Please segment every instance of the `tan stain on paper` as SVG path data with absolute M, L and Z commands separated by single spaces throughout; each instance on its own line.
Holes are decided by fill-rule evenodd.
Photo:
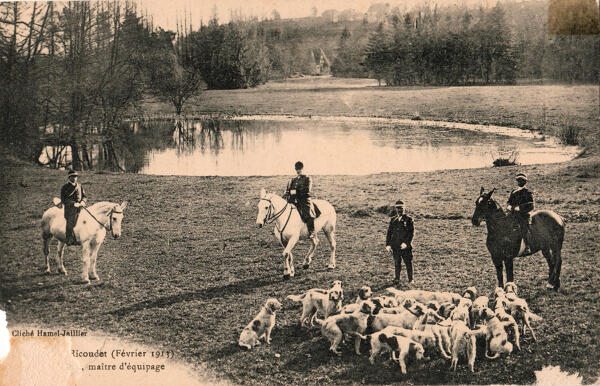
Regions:
M 80 371 L 77 361 L 70 354 L 71 345 L 70 338 L 26 337 L 11 338 L 11 347 L 8 355 L 0 364 L 0 385 L 46 385 L 51 383 L 58 385 L 76 385 Z
M 88 332 L 88 337 L 11 337 L 11 350 L 7 357 L 0 362 L 0 385 L 14 386 L 18 385 L 29 386 L 46 385 L 67 386 L 142 385 L 147 386 L 171 384 L 176 385 L 186 385 L 227 384 L 213 376 L 195 373 L 188 367 L 175 360 L 163 358 L 152 358 L 151 352 L 160 350 L 139 344 L 127 342 L 113 337 Z M 120 370 L 119 366 L 124 362 L 133 365 L 164 365 L 165 369 L 158 372 L 151 370 L 147 372 L 142 371 Z M 145 357 L 121 357 L 113 359 L 110 352 L 117 349 L 135 352 L 146 352 Z M 88 352 L 105 351 L 108 357 L 73 357 L 73 350 Z M 100 365 L 102 364 L 116 365 L 117 370 L 90 370 L 89 365 Z M 33 330 L 36 334 L 37 328 L 33 327 L 19 328 L 13 326 L 11 330 Z
M 596 0 L 550 0 L 548 7 L 548 33 L 559 35 L 596 35 L 600 33 L 600 17 Z

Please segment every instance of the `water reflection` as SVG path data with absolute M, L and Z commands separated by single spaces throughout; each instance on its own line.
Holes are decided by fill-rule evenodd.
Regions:
M 230 176 L 235 175 L 276 175 L 289 174 L 295 161 L 303 160 L 310 174 L 367 174 L 385 172 L 424 171 L 491 166 L 495 156 L 519 152 L 519 163 L 557 162 L 568 159 L 571 155 L 558 148 L 545 148 L 528 139 L 450 128 L 405 127 L 394 124 L 374 124 L 366 122 L 324 121 L 307 119 L 303 121 L 295 120 L 207 120 L 187 122 L 186 135 L 178 137 L 178 141 L 185 139 L 185 153 L 171 148 L 149 150 L 146 166 L 139 172 L 147 174 L 212 175 Z
M 111 143 L 120 168 L 129 172 L 165 175 L 289 175 L 296 160 L 304 160 L 308 174 L 367 174 L 385 172 L 402 172 L 481 167 L 491 166 L 494 158 L 516 152 L 520 164 L 555 162 L 568 160 L 573 154 L 561 148 L 529 139 L 453 128 L 413 126 L 403 126 L 396 123 L 342 120 L 325 120 L 305 119 L 255 120 L 206 118 L 198 120 L 155 120 L 131 122 L 121 129 L 120 136 Z M 105 144 L 93 144 L 90 148 L 95 167 L 102 168 L 106 165 Z M 68 161 L 70 154 L 68 147 L 48 146 L 47 158 L 59 158 Z

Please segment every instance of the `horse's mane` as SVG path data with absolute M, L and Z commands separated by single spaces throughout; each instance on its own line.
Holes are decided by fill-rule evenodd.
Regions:
M 493 203 L 494 207 L 493 211 L 494 215 L 495 215 L 500 218 L 503 218 L 507 216 L 507 214 L 503 207 L 494 199 L 493 198 L 489 198 L 489 202 L 490 201 Z M 501 214 L 501 217 L 496 215 Z
M 90 212 L 101 213 L 107 213 L 111 210 L 114 209 L 117 204 L 110 202 L 105 201 L 101 201 L 94 204 L 89 207 Z
M 270 193 L 266 193 L 265 198 L 269 199 L 267 200 L 273 200 L 271 199 L 276 198 L 285 201 L 285 199 L 278 195 L 272 192 L 268 192 Z

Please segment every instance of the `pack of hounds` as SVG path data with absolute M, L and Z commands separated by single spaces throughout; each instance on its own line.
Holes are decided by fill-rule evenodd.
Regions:
M 451 361 L 450 369 L 456 371 L 459 358 L 465 358 L 469 368 L 473 373 L 477 350 L 477 341 L 485 342 L 485 358 L 494 359 L 510 354 L 515 346 L 520 351 L 520 336 L 529 330 L 533 340 L 537 340 L 530 322 L 543 320 L 530 311 L 527 302 L 518 296 L 517 286 L 512 282 L 507 283 L 504 288 L 497 287 L 491 296 L 478 296 L 475 286 L 467 288 L 462 295 L 450 292 L 437 292 L 412 289 L 403 291 L 392 287 L 386 289 L 386 295 L 374 296 L 369 286 L 362 286 L 354 303 L 342 305 L 344 295 L 341 281 L 335 280 L 329 289 L 313 288 L 300 295 L 288 295 L 287 299 L 302 303 L 301 326 L 309 328 L 319 325 L 323 336 L 330 341 L 330 352 L 341 356 L 340 343 L 354 340 L 354 351 L 360 356 L 361 341 L 366 341 L 369 348 L 369 360 L 373 365 L 378 355 L 389 352 L 391 360 L 398 362 L 402 373 L 407 374 L 406 359 L 413 356 L 418 360 L 429 360 L 432 353 Z M 269 298 L 257 316 L 243 329 L 238 342 L 239 346 L 249 349 L 259 344 L 261 338 L 270 345 L 272 329 L 275 325 L 276 312 L 283 307 L 276 298 Z

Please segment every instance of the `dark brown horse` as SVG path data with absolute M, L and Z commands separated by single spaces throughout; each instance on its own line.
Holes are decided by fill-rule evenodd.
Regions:
M 472 218 L 472 224 L 476 226 L 480 225 L 481 219 L 485 219 L 488 232 L 486 244 L 497 272 L 498 287 L 503 287 L 503 263 L 506 270 L 506 278 L 508 283 L 514 281 L 513 274 L 513 258 L 518 256 L 523 247 L 517 221 L 514 215 L 505 213 L 501 206 L 491 197 L 495 189 L 486 194 L 482 186 Z M 565 225 L 563 219 L 553 211 L 545 210 L 531 212 L 532 217 L 531 234 L 531 254 L 535 253 L 541 250 L 548 263 L 549 271 L 547 288 L 552 288 L 556 290 L 560 287 L 560 274 L 562 262 L 561 253 L 562 244 L 564 239 Z

